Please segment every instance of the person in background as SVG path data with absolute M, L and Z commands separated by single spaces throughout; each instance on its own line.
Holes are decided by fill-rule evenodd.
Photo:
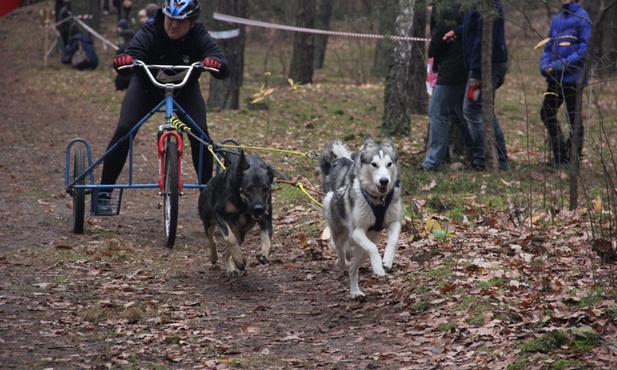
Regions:
M 61 43 L 60 48 L 63 49 L 69 46 L 70 31 L 73 21 L 66 18 L 71 17 L 71 0 L 56 0 L 55 5 L 55 17 L 56 23 L 63 22 L 56 26 L 56 28 L 60 35 Z
M 147 22 L 153 22 L 154 20 L 154 18 L 159 8 L 160 7 L 156 4 L 154 3 L 149 3 L 145 8 L 145 10 L 147 18 Z
M 144 25 L 148 21 L 148 17 L 146 13 L 146 9 L 145 8 L 138 10 L 138 16 L 137 16 L 139 24 L 140 27 Z
M 464 101 L 463 111 L 473 139 L 472 162 L 470 169 L 480 171 L 485 170 L 484 141 L 484 131 L 481 98 L 479 94 L 482 87 L 482 74 L 481 70 L 483 17 L 476 4 L 465 14 L 463 25 L 445 34 L 444 39 L 452 43 L 458 39 L 462 40 L 465 64 L 470 73 L 467 84 L 467 97 Z M 505 22 L 503 4 L 503 0 L 492 0 L 496 15 L 493 23 L 492 68 L 492 87 L 494 93 L 505 81 L 505 77 L 507 72 L 508 56 L 505 34 Z M 494 101 L 487 105 L 493 108 L 493 121 L 499 170 L 507 170 L 511 168 L 509 162 L 504 134 L 500 123 L 495 113 Z
M 132 29 L 128 28 L 128 22 L 123 19 L 118 22 L 116 30 L 117 32 L 117 40 L 118 50 L 116 51 L 116 55 L 120 55 L 125 53 L 127 45 L 134 37 L 135 33 Z M 130 75 L 115 74 L 114 82 L 116 90 L 123 90 L 127 89 L 131 79 Z
M 576 110 L 576 85 L 581 77 L 582 69 L 587 52 L 589 40 L 591 35 L 591 21 L 587 13 L 580 4 L 578 0 L 560 0 L 562 5 L 561 11 L 553 18 L 548 35 L 548 41 L 545 45 L 540 62 L 540 72 L 546 78 L 547 86 L 540 113 L 541 119 L 549 133 L 549 142 L 554 158 L 546 164 L 556 167 L 568 167 L 570 163 L 570 155 L 573 138 L 577 137 L 578 156 L 582 155 L 584 129 L 581 122 L 579 133 L 575 133 L 573 128 Z M 570 137 L 566 140 L 557 117 L 559 109 L 565 100 L 570 130 Z
M 460 1 L 454 0 L 444 0 L 434 3 L 430 20 L 431 36 L 428 51 L 428 57 L 433 59 L 433 71 L 438 73 L 436 84 L 434 88 L 429 107 L 429 141 L 427 155 L 418 170 L 437 170 L 445 164 L 448 158 L 449 144 L 450 120 L 453 115 L 467 149 L 471 150 L 473 142 L 463 112 L 463 104 L 466 92 L 467 72 L 463 59 L 463 50 L 460 42 L 448 42 L 442 39 L 446 32 L 463 23 L 464 13 L 461 9 Z
M 94 45 L 92 36 L 86 32 L 75 32 L 71 37 L 68 46 L 63 49 L 62 64 L 71 64 L 73 55 L 79 48 L 80 42 L 88 57 L 87 62 L 83 65 L 78 67 L 74 66 L 76 68 L 82 70 L 93 70 L 98 67 L 99 61 Z M 74 29 L 77 30 L 76 26 Z
M 219 72 L 210 72 L 213 77 L 219 79 L 227 78 L 229 74 L 229 63 L 202 23 L 196 23 L 201 10 L 199 0 L 187 0 L 180 3 L 175 0 L 165 0 L 163 7 L 156 14 L 154 22 L 146 24 L 138 30 L 135 36 L 127 46 L 125 53 L 114 58 L 114 68 L 120 73 L 133 73 L 131 80 L 121 105 L 120 115 L 115 132 L 108 145 L 107 150 L 111 148 L 163 99 L 165 92 L 154 86 L 142 70 L 131 67 L 135 59 L 140 60 L 147 64 L 188 65 L 200 61 L 207 67 L 214 68 Z M 186 112 L 207 134 L 206 111 L 206 104 L 200 88 L 199 79 L 201 72 L 195 70 L 186 85 L 176 94 L 175 99 Z M 129 144 L 128 139 L 111 151 L 103 161 L 101 184 L 115 184 L 127 159 Z M 200 157 L 200 142 L 189 135 L 193 165 L 198 177 L 198 182 L 205 185 L 212 176 L 213 166 L 213 155 L 204 148 Z M 111 193 L 99 196 L 99 205 L 104 212 L 110 210 L 110 206 L 106 199 L 110 197 Z M 186 121 L 186 117 L 179 115 L 180 120 Z M 124 65 L 132 68 L 121 69 Z

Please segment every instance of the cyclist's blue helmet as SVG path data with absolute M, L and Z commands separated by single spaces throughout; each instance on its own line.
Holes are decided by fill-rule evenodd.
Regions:
M 165 0 L 162 9 L 163 13 L 167 16 L 174 19 L 193 19 L 198 17 L 200 13 L 200 4 L 198 0 Z

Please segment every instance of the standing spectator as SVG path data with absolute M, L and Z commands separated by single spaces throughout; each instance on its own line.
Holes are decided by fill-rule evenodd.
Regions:
M 126 69 L 118 69 L 123 66 L 131 66 L 136 58 L 148 64 L 188 65 L 201 60 L 206 67 L 216 68 L 219 72 L 210 72 L 214 78 L 223 79 L 229 76 L 229 63 L 202 23 L 196 23 L 200 12 L 199 0 L 187 0 L 181 3 L 174 0 L 165 0 L 162 10 L 157 11 L 154 23 L 147 23 L 139 29 L 127 48 L 125 54 L 114 57 L 114 66 L 119 73 L 126 73 Z M 164 95 L 162 90 L 154 86 L 143 71 L 136 70 L 125 93 L 116 130 L 106 149 L 111 148 L 160 102 Z M 188 114 L 207 134 L 206 105 L 200 88 L 199 79 L 200 72 L 195 71 L 185 86 L 176 94 L 175 98 Z M 115 184 L 127 158 L 130 142 L 125 141 L 106 156 L 103 164 L 101 184 Z M 211 178 L 213 169 L 213 158 L 211 153 L 205 149 L 200 157 L 200 141 L 189 135 L 194 169 L 199 176 L 198 183 L 205 184 Z M 101 199 L 101 209 L 107 210 L 111 209 L 105 199 Z M 179 115 L 180 120 L 186 120 L 185 116 Z M 107 194 L 103 198 L 112 196 Z
M 434 88 L 429 107 L 429 142 L 427 154 L 419 170 L 435 170 L 444 165 L 448 157 L 450 124 L 451 116 L 458 127 L 468 150 L 471 150 L 473 142 L 463 112 L 463 104 L 466 92 L 467 72 L 463 59 L 463 50 L 460 42 L 448 42 L 442 39 L 447 31 L 462 24 L 465 13 L 461 11 L 460 0 L 445 0 L 434 4 L 430 20 L 431 34 L 431 39 L 428 50 L 428 57 L 433 59 L 433 71 L 438 73 L 436 84 Z
M 587 53 L 589 40 L 591 33 L 591 21 L 587 13 L 579 3 L 579 0 L 561 0 L 562 7 L 560 12 L 552 20 L 548 35 L 549 41 L 545 44 L 540 63 L 540 72 L 546 78 L 548 85 L 545 93 L 540 115 L 549 135 L 549 141 L 553 154 L 553 159 L 548 164 L 557 167 L 569 166 L 570 160 L 570 154 L 573 138 L 578 137 L 577 145 L 579 157 L 582 153 L 584 127 L 581 122 L 579 133 L 575 133 L 573 128 L 576 110 L 576 85 L 581 76 L 581 70 Z M 557 117 L 558 111 L 565 100 L 570 130 L 570 136 L 566 141 Z
M 104 15 L 108 15 L 110 11 L 110 1 L 108 0 L 102 0 L 103 4 L 102 9 L 103 7 L 103 13 Z
M 473 139 L 472 162 L 471 169 L 481 171 L 485 169 L 484 143 L 484 130 L 482 114 L 482 106 L 478 92 L 481 90 L 482 80 L 481 66 L 483 17 L 475 4 L 465 15 L 463 25 L 448 33 L 443 37 L 451 42 L 462 38 L 465 64 L 469 70 L 469 78 L 467 84 L 468 97 L 464 101 L 463 111 Z M 504 82 L 507 71 L 508 53 L 505 36 L 505 20 L 502 0 L 492 0 L 496 14 L 493 24 L 492 69 L 492 85 L 494 93 Z M 504 135 L 499 120 L 495 114 L 494 101 L 489 104 L 493 110 L 493 120 L 499 168 L 503 170 L 510 170 L 510 165 Z
M 71 0 L 56 0 L 55 5 L 55 15 L 56 23 L 60 23 L 56 27 L 60 35 L 61 43 L 60 48 L 62 49 L 66 48 L 69 44 L 70 31 L 72 23 L 73 23 L 72 19 L 67 19 L 72 16 L 71 11 Z

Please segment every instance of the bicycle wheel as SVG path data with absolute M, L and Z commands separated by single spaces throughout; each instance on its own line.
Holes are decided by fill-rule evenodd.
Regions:
M 71 194 L 73 199 L 73 232 L 76 234 L 82 234 L 84 229 L 85 207 L 85 189 L 75 189 L 74 187 Z M 86 157 L 85 150 L 82 148 L 77 148 L 74 153 L 73 174 L 72 178 L 74 180 L 85 171 L 86 167 L 85 165 Z M 77 185 L 85 185 L 85 177 L 75 184 Z
M 166 145 L 165 158 L 165 168 L 164 191 L 163 195 L 164 199 L 164 219 L 166 242 L 166 247 L 173 248 L 176 236 L 178 215 L 179 185 L 178 151 L 176 141 L 168 140 Z

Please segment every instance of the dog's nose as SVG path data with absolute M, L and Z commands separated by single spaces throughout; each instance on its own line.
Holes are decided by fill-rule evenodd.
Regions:
M 261 204 L 258 204 L 253 206 L 253 214 L 258 215 L 262 215 L 265 211 L 266 208 L 265 205 Z
M 388 185 L 389 181 L 389 179 L 384 177 L 379 180 L 381 186 L 385 186 L 384 187 Z

